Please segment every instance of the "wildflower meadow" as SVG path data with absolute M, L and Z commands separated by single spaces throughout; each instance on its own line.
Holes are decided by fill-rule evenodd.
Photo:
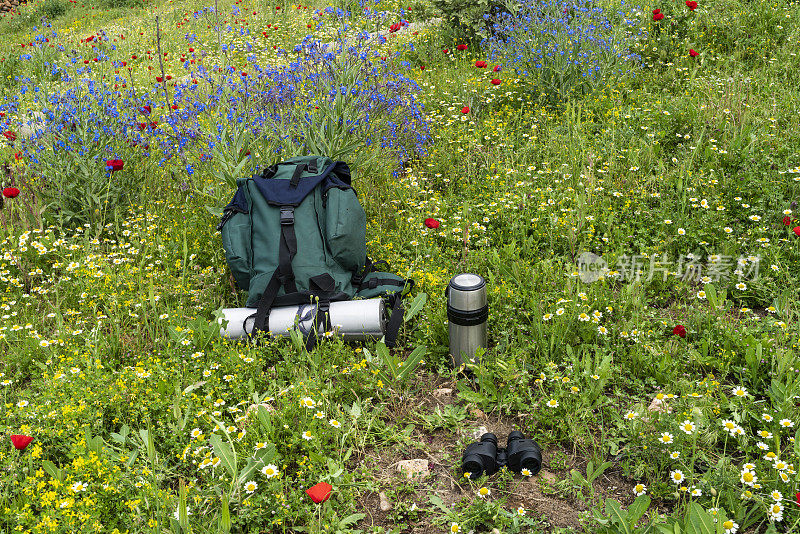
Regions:
M 293 4 L 245 0 L 30 0 L 0 14 L 0 399 L 0 533 L 540 533 L 715 534 L 800 532 L 800 347 L 800 4 L 793 0 L 470 0 L 342 0 Z M 218 310 L 243 306 L 247 298 L 231 278 L 217 224 L 238 183 L 279 161 L 312 153 L 347 162 L 367 220 L 367 252 L 413 284 L 397 345 L 327 336 L 309 351 L 301 336 L 230 340 L 222 337 Z M 473 364 L 451 366 L 445 289 L 451 277 L 464 271 L 485 277 L 488 296 L 488 343 Z M 471 477 L 460 467 L 465 447 L 491 431 L 503 441 L 516 429 L 542 446 L 542 469 Z M 414 459 L 418 475 L 397 469 Z

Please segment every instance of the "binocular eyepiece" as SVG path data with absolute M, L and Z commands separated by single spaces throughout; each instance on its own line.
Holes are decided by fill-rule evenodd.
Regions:
M 506 448 L 498 448 L 496 435 L 489 433 L 482 434 L 480 442 L 469 444 L 462 457 L 462 472 L 470 474 L 471 479 L 478 479 L 482 474 L 491 475 L 497 472 L 501 467 L 506 466 L 515 473 L 519 473 L 524 469 L 528 469 L 533 476 L 541 470 L 541 448 L 534 440 L 525 438 L 521 431 L 514 431 L 509 434 Z

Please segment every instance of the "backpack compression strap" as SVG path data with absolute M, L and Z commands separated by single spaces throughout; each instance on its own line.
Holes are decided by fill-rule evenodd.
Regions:
M 282 285 L 286 294 L 297 292 L 291 262 L 297 251 L 297 241 L 294 226 L 294 206 L 282 206 L 280 209 L 281 237 L 279 249 L 279 264 L 264 291 L 259 301 L 254 323 L 253 334 L 262 331 L 267 331 L 267 318 L 279 291 Z

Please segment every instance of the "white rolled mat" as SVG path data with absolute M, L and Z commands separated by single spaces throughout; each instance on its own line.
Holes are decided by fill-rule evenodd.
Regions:
M 382 298 L 371 299 L 331 302 L 329 310 L 331 324 L 336 334 L 347 340 L 377 339 L 385 335 L 385 312 Z M 274 308 L 269 312 L 268 329 L 272 336 L 287 336 L 296 323 L 302 333 L 307 333 L 312 327 L 316 308 L 316 304 L 303 304 L 305 305 Z M 256 312 L 256 308 L 224 308 L 219 320 L 221 324 L 223 319 L 228 321 L 227 327 L 221 328 L 221 336 L 234 340 L 252 333 Z M 323 333 L 322 325 L 319 325 L 319 333 Z

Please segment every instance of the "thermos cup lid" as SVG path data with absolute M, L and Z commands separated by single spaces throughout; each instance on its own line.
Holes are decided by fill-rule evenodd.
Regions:
M 462 273 L 453 277 L 450 282 L 451 289 L 452 288 L 459 291 L 477 291 L 485 286 L 485 279 L 479 275 L 471 273 Z
M 479 275 L 470 273 L 462 273 L 453 277 L 450 282 L 447 289 L 448 305 L 448 309 L 451 309 L 469 312 L 483 308 L 487 303 L 485 279 Z

